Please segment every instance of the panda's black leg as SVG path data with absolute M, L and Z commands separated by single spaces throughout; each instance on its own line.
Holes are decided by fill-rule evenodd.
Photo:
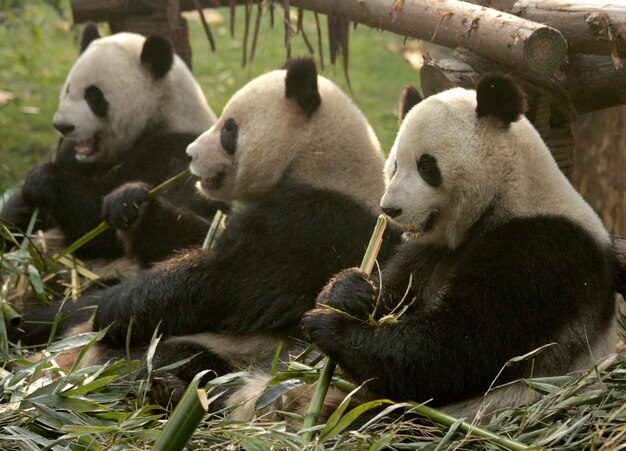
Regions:
M 200 379 L 200 387 L 218 376 L 234 371 L 236 369 L 226 361 L 200 344 L 182 340 L 174 341 L 166 341 L 159 344 L 155 353 L 153 364 L 155 370 L 151 378 L 150 398 L 159 405 L 164 407 L 175 406 L 180 400 L 189 383 L 197 373 L 206 370 L 211 370 Z M 158 371 L 161 368 L 189 358 L 194 357 L 188 362 L 175 368 L 165 371 Z

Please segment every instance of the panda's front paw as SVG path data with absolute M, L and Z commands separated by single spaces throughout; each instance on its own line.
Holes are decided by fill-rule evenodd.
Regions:
M 149 198 L 149 185 L 141 182 L 134 182 L 132 183 L 127 183 L 116 189 L 104 197 L 103 202 L 103 219 L 117 229 L 125 230 L 129 229 L 135 224 L 139 217 L 141 207 Z
M 172 410 L 180 401 L 187 387 L 187 383 L 177 376 L 168 372 L 161 372 L 153 374 L 150 381 L 150 389 L 147 396 L 156 404 L 168 410 Z
M 368 275 L 362 271 L 356 268 L 350 268 L 345 270 L 334 276 L 318 295 L 317 300 L 318 305 L 325 305 L 360 319 L 367 319 L 369 314 L 372 310 L 377 296 L 377 291 Z
M 60 178 L 60 170 L 55 164 L 50 162 L 34 167 L 26 177 L 22 189 L 22 195 L 24 200 L 28 205 L 35 206 L 49 206 L 54 202 L 57 196 L 57 189 Z
M 346 328 L 348 321 L 344 315 L 340 315 L 326 308 L 318 307 L 307 312 L 302 316 L 301 323 L 301 327 L 305 337 L 312 343 L 318 346 L 321 350 L 325 352 L 336 343 L 339 337 Z

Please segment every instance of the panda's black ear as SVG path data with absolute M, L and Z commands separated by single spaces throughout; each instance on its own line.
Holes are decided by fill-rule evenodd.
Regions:
M 88 22 L 83 29 L 81 34 L 80 45 L 80 55 L 84 52 L 90 44 L 93 41 L 101 37 L 97 28 L 96 24 L 92 22 Z
M 318 86 L 317 72 L 315 62 L 311 59 L 295 59 L 288 61 L 285 65 L 287 72 L 285 81 L 286 87 L 286 97 L 296 102 L 309 118 L 317 109 L 321 103 L 321 97 L 319 93 Z
M 155 79 L 160 79 L 164 77 L 172 67 L 174 59 L 174 54 L 172 46 L 169 40 L 162 36 L 154 35 L 149 37 L 148 37 L 144 43 L 141 54 L 141 62 L 148 67 Z
M 399 104 L 398 109 L 398 121 L 400 125 L 408 113 L 415 105 L 422 101 L 422 98 L 418 91 L 414 86 L 408 84 L 404 89 L 401 95 Z
M 527 107 L 527 102 L 525 93 L 511 77 L 506 75 L 491 73 L 487 73 L 481 77 L 477 85 L 477 102 L 476 113 L 478 118 L 490 116 L 500 120 L 507 128 L 510 123 L 517 121 L 525 112 Z

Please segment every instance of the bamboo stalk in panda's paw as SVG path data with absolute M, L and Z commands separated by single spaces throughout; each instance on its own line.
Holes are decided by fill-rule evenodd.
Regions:
M 315 426 L 319 417 L 336 365 L 330 358 L 326 358 L 319 376 L 315 390 L 303 421 L 303 429 L 306 430 L 304 437 L 307 441 L 311 439 L 312 435 L 311 427 Z M 387 223 L 385 215 L 379 215 L 377 222 L 369 242 L 359 269 L 369 275 L 370 275 L 373 268 L 382 243 L 383 236 Z
M 57 262 L 65 256 L 74 252 L 95 238 L 108 229 L 111 226 L 103 220 L 101 223 L 78 239 L 72 243 L 62 251 L 53 257 L 52 261 Z M 188 179 L 191 174 L 189 167 L 149 191 L 148 198 L 151 199 L 155 198 L 160 195 L 163 191 Z

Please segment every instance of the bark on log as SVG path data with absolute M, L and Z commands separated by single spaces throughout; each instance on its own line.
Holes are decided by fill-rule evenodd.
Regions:
M 332 0 L 291 0 L 294 6 L 330 15 L 340 15 L 350 20 L 403 35 L 429 41 L 452 48 L 459 46 L 464 46 L 503 64 L 515 67 L 527 67 L 542 73 L 552 73 L 563 63 L 567 49 L 567 43 L 559 31 L 543 25 L 524 20 L 508 14 L 456 0 L 445 0 L 434 2 L 427 0 L 405 0 L 394 10 L 394 0 L 343 0 L 339 2 Z
M 622 1 L 611 0 L 607 1 L 584 0 L 580 1 L 564 0 L 464 0 L 468 2 L 492 8 L 556 28 L 562 33 L 568 42 L 568 50 L 570 54 L 578 53 L 589 54 L 610 55 L 617 59 L 626 57 L 626 4 Z
M 339 16 L 349 20 L 414 38 L 428 40 L 449 47 L 464 46 L 504 64 L 514 67 L 527 67 L 542 73 L 553 73 L 563 62 L 567 52 L 567 42 L 558 30 L 505 13 L 456 0 L 404 0 L 399 3 L 392 0 L 291 0 L 290 5 L 332 16 Z M 72 0 L 75 23 L 86 19 L 96 20 L 104 14 L 114 14 L 127 6 L 122 0 Z M 211 7 L 224 1 L 202 0 L 203 6 Z M 182 0 L 180 9 L 184 10 L 189 6 Z M 109 7 L 103 8 L 108 1 Z M 394 4 L 401 5 L 394 9 Z
M 455 86 L 473 87 L 481 74 L 485 72 L 494 71 L 510 73 L 525 83 L 525 88 L 530 89 L 539 88 L 563 99 L 569 105 L 563 105 L 575 111 L 574 117 L 568 114 L 570 123 L 578 114 L 583 114 L 619 105 L 626 104 L 626 67 L 619 70 L 614 69 L 612 60 L 609 56 L 586 55 L 574 55 L 570 57 L 569 63 L 563 66 L 558 78 L 538 75 L 522 70 L 518 70 L 498 64 L 466 49 L 460 48 L 455 51 L 450 59 L 435 61 L 426 61 L 421 71 L 422 88 L 425 95 Z M 626 66 L 626 58 L 621 62 Z
M 537 22 L 544 23 L 561 31 L 567 40 L 570 53 L 612 55 L 617 61 L 621 57 L 626 57 L 626 5 L 622 2 L 617 2 L 546 0 L 520 0 L 515 3 L 512 12 L 516 15 Z

